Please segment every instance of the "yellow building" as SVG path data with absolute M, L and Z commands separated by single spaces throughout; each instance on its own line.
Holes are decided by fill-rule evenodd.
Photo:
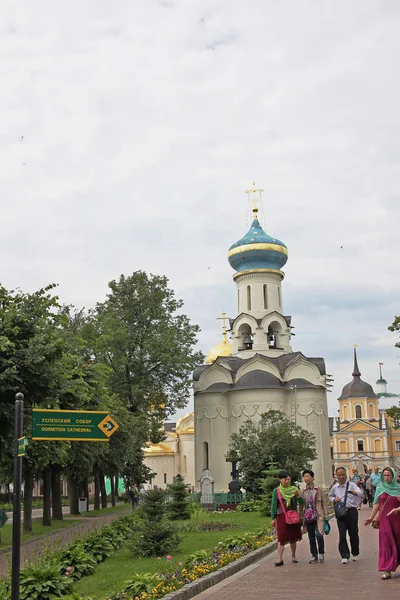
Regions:
M 195 485 L 194 452 L 194 414 L 191 413 L 179 419 L 176 424 L 170 424 L 174 426 L 165 430 L 166 439 L 157 444 L 148 443 L 144 450 L 145 457 L 143 462 L 156 474 L 155 477 L 151 482 L 151 487 L 156 485 L 160 488 L 165 488 L 167 484 L 173 483 L 174 477 L 179 473 L 184 479 L 186 484 L 191 487 Z
M 339 399 L 339 417 L 330 417 L 331 435 L 331 454 L 333 471 L 339 466 L 344 466 L 350 474 L 356 468 L 360 474 L 370 471 L 375 466 L 381 468 L 388 465 L 400 468 L 400 429 L 395 429 L 393 421 L 387 414 L 385 408 L 380 408 L 378 395 L 374 391 L 371 385 L 362 380 L 358 365 L 356 349 L 354 349 L 354 359 L 353 380 L 345 386 Z M 395 394 L 389 397 L 396 398 Z

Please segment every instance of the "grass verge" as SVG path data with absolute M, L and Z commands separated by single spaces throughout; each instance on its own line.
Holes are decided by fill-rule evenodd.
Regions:
M 32 532 L 25 533 L 21 532 L 21 543 L 26 542 L 33 538 L 41 536 L 46 536 L 63 529 L 82 522 L 82 520 L 78 518 L 77 520 L 69 520 L 57 521 L 53 520 L 51 527 L 43 526 L 42 521 L 32 521 Z M 1 550 L 11 548 L 12 536 L 12 525 L 7 525 L 0 530 L 1 539 L 0 548 Z
M 135 573 L 159 573 L 171 566 L 165 557 L 157 558 L 137 558 L 126 548 L 122 548 L 115 555 L 96 567 L 95 572 L 75 583 L 74 588 L 79 594 L 92 595 L 102 598 L 108 598 L 113 593 L 122 587 L 123 583 L 128 580 Z M 267 525 L 270 520 L 257 513 L 238 513 L 220 513 L 212 515 L 212 520 L 224 522 L 228 521 L 233 525 L 232 529 L 222 531 L 202 532 L 188 532 L 182 533 L 183 540 L 177 552 L 173 553 L 172 563 L 182 562 L 185 557 L 200 549 L 211 549 L 224 539 L 240 533 L 255 531 Z

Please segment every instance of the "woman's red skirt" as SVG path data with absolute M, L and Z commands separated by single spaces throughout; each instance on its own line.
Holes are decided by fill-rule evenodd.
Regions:
M 293 525 L 287 525 L 285 519 L 284 513 L 279 513 L 276 517 L 277 532 L 278 542 L 283 545 L 290 543 L 297 542 L 302 540 L 302 535 L 301 524 Z

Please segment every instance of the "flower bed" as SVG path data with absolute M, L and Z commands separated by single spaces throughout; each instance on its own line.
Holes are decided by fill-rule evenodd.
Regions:
M 216 571 L 251 552 L 272 542 L 274 538 L 269 530 L 262 530 L 255 534 L 248 534 L 228 538 L 209 551 L 200 551 L 188 557 L 183 564 L 178 562 L 172 570 L 173 560 L 171 556 L 166 557 L 166 567 L 161 574 L 154 574 L 146 573 L 136 576 L 130 581 L 125 584 L 123 589 L 106 600 L 154 600 L 159 599 L 206 575 Z

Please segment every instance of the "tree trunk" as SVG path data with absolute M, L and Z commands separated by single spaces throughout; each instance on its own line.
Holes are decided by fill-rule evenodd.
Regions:
M 119 498 L 119 477 L 117 476 L 115 476 L 115 485 L 114 483 L 115 495 L 117 501 Z
M 107 499 L 104 475 L 103 471 L 100 470 L 99 473 L 100 488 L 101 498 L 101 507 L 103 508 L 107 508 Z
M 23 528 L 24 532 L 32 532 L 32 510 L 33 490 L 34 484 L 33 469 L 30 463 L 26 459 L 25 472 L 24 486 L 23 515 Z
M 59 465 L 51 465 L 51 479 L 52 501 L 52 518 L 55 520 L 63 520 L 62 505 L 62 496 L 61 473 L 61 469 Z
M 80 487 L 80 497 L 85 498 L 86 498 L 87 502 L 87 511 L 89 511 L 89 483 L 88 478 L 86 478 L 81 482 Z
M 51 468 L 49 465 L 43 472 L 43 516 L 42 520 L 43 526 L 51 526 Z
M 112 475 L 110 475 L 111 494 L 111 503 L 114 508 L 115 506 L 115 495 L 114 480 L 114 476 Z
M 68 479 L 68 495 L 70 503 L 70 515 L 79 515 L 79 510 L 78 497 L 79 499 L 78 484 L 74 478 L 70 477 Z
M 99 477 L 97 469 L 94 473 L 94 510 L 99 510 L 100 508 L 100 484 Z

